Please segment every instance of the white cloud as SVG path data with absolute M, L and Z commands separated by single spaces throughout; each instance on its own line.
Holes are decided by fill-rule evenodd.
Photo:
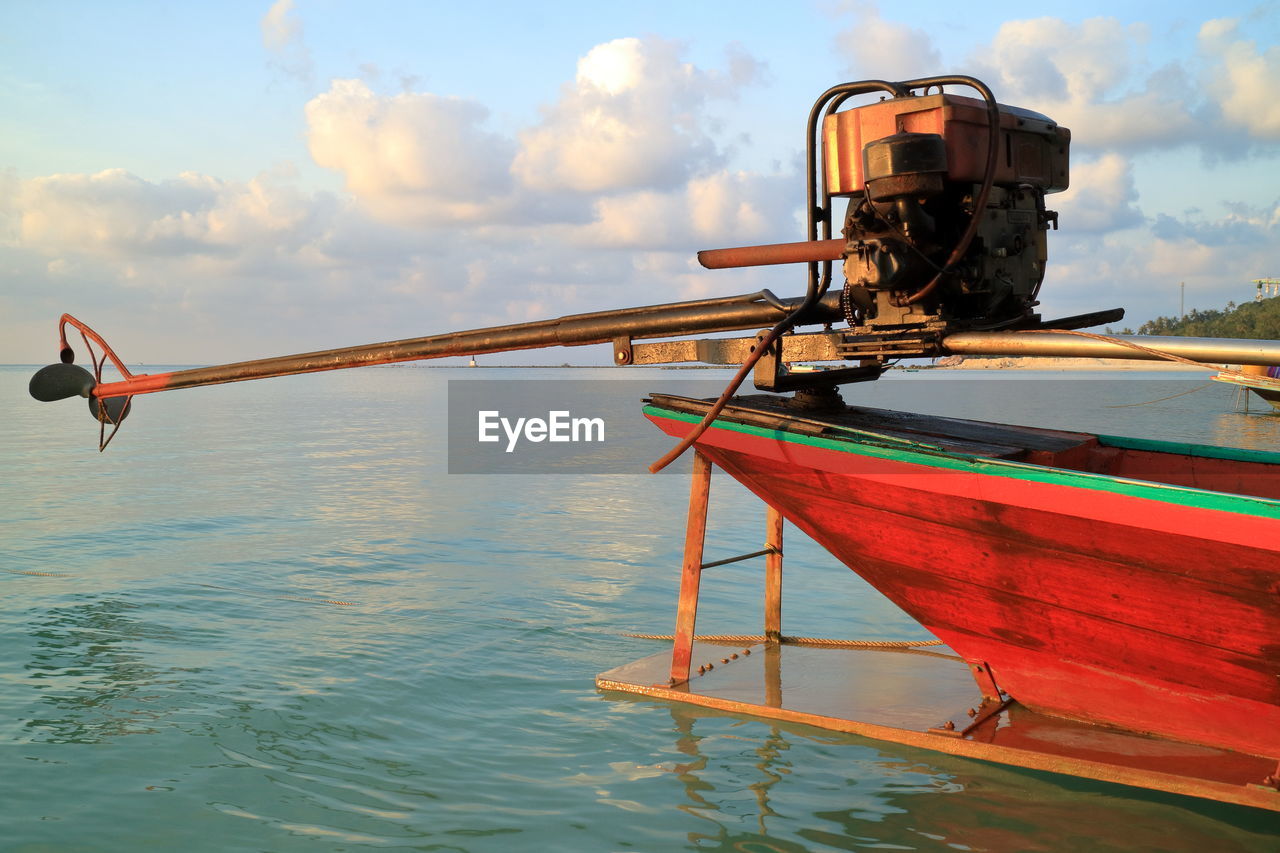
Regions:
M 940 64 L 940 54 L 926 31 L 906 24 L 887 20 L 882 17 L 876 4 L 871 2 L 853 2 L 844 7 L 855 17 L 853 25 L 835 36 L 836 49 L 843 56 L 848 57 L 848 70 L 856 76 L 875 79 L 904 80 L 937 74 Z
M 1141 226 L 1145 221 L 1142 212 L 1135 204 L 1138 198 L 1130 160 L 1112 151 L 1093 160 L 1077 161 L 1071 164 L 1070 188 L 1062 194 L 1049 197 L 1049 204 L 1059 210 L 1061 226 L 1067 233 L 1099 233 Z
M 538 191 L 605 192 L 645 189 L 670 189 L 722 165 L 725 159 L 710 131 L 705 105 L 713 99 L 730 97 L 757 73 L 757 64 L 741 53 L 731 56 L 729 73 L 706 71 L 682 60 L 678 45 L 655 38 L 625 38 L 598 45 L 579 61 L 574 83 L 565 86 L 559 101 L 544 110 L 542 122 L 520 134 L 520 149 L 513 164 L 513 173 L 525 186 Z
M 1002 102 L 1038 110 L 1071 129 L 1077 150 L 1134 152 L 1199 145 L 1210 159 L 1238 156 L 1252 144 L 1280 142 L 1280 101 L 1273 96 L 1280 85 L 1280 46 L 1263 49 L 1241 35 L 1236 20 L 1208 20 L 1199 31 L 1200 56 L 1157 66 L 1148 55 L 1152 37 L 1147 25 L 1102 16 L 1076 21 L 1047 16 L 1002 22 L 989 43 L 976 46 L 965 61 L 948 60 L 952 65 L 985 81 Z M 835 37 L 840 52 L 851 57 L 850 69 L 863 76 L 887 79 L 905 79 L 938 72 L 944 63 L 929 33 L 905 23 L 886 20 L 875 3 L 861 2 L 847 6 L 854 18 L 852 25 Z
M 1227 121 L 1244 129 L 1255 138 L 1280 141 L 1280 101 L 1276 94 L 1280 89 L 1280 47 L 1274 46 L 1260 52 L 1255 42 L 1240 37 L 1237 20 L 1217 19 L 1202 24 L 1199 35 L 1202 51 L 1216 62 L 1209 74 L 1223 116 Z
M 310 82 L 314 74 L 312 58 L 303 38 L 303 26 L 294 9 L 294 0 L 276 0 L 260 20 L 260 28 L 264 47 L 275 57 L 275 64 L 286 73 L 305 82 Z
M 292 14 L 293 0 L 277 0 L 268 10 L 260 22 L 264 45 L 270 50 L 280 50 L 301 36 L 301 24 Z
M 596 221 L 577 230 L 576 239 L 593 245 L 642 249 L 686 249 L 691 255 L 699 249 L 733 245 L 786 241 L 793 237 L 787 232 L 794 221 L 792 214 L 797 202 L 797 175 L 767 177 L 747 173 L 722 171 L 691 180 L 680 189 L 668 192 L 646 191 L 602 197 L 596 201 Z
M 309 148 L 316 164 L 342 172 L 348 189 L 375 215 L 391 221 L 441 225 L 490 221 L 512 206 L 510 169 L 514 143 L 483 128 L 489 112 L 477 102 L 425 93 L 406 92 L 390 96 L 377 94 L 359 80 L 334 80 L 329 90 L 306 104 Z
M 65 174 L 12 182 L 13 192 L 0 203 L 0 265 L 15 275 L 1 302 L 9 321 L 38 329 L 26 338 L 2 341 L 10 358 L 33 359 L 45 321 L 69 310 L 105 332 L 125 327 L 147 337 L 150 348 L 125 345 L 130 357 L 153 361 L 216 361 L 315 349 L 328 343 L 404 337 L 445 330 L 436 314 L 448 310 L 472 311 L 487 298 L 460 286 L 475 248 L 431 232 L 411 232 L 370 220 L 355 204 L 328 194 L 301 191 L 287 170 L 265 174 L 241 183 L 192 173 L 155 183 L 117 169 L 93 174 Z
M 57 174 L 20 182 L 16 195 L 19 245 L 54 256 L 66 252 L 119 258 L 138 251 L 160 251 L 182 216 L 204 215 L 217 198 L 206 178 L 189 174 L 163 184 L 149 183 L 119 168 L 92 174 Z
M 1251 295 L 1250 280 L 1265 272 L 1274 258 L 1274 246 L 1280 238 L 1280 203 L 1259 207 L 1228 204 L 1219 216 L 1194 213 L 1179 216 L 1157 215 L 1148 227 L 1095 233 L 1075 233 L 1065 228 L 1051 243 L 1047 278 L 1043 291 L 1047 314 L 1064 315 L 1119 305 L 1129 309 L 1124 325 L 1135 327 L 1157 315 L 1176 315 L 1181 282 L 1186 284 L 1186 308 L 1221 308 L 1230 298 L 1238 302 Z
M 625 38 L 596 46 L 578 62 L 576 81 L 578 91 L 593 90 L 609 96 L 616 96 L 624 92 L 640 87 L 644 83 L 645 53 L 641 40 L 634 38 Z
M 1248 246 L 1261 246 L 1273 243 L 1275 235 L 1280 234 L 1280 201 L 1269 206 L 1255 207 L 1242 204 L 1226 203 L 1227 214 L 1215 220 L 1206 220 L 1200 217 L 1185 216 L 1178 218 L 1163 215 L 1157 218 L 1152 229 L 1157 238 L 1170 242 L 1184 241 L 1211 247 Z
M 265 174 L 244 183 L 222 181 L 192 172 L 158 183 L 149 182 L 118 168 L 91 174 L 60 174 L 17 182 L 13 200 L 17 228 L 9 243 L 54 258 L 81 256 L 120 260 L 183 255 L 226 257 L 268 252 L 275 253 L 298 244 L 300 234 L 316 213 L 318 200 L 303 197 L 278 175 Z
M 1193 82 L 1177 67 L 1150 68 L 1145 58 L 1146 29 L 1138 25 L 1126 25 L 1113 18 L 1093 18 L 1075 24 L 1058 18 L 1045 17 L 1031 20 L 1013 21 L 1002 24 L 991 44 L 977 49 L 971 62 L 978 76 L 987 82 L 1002 102 L 1026 106 L 1046 114 L 1073 131 L 1073 143 L 1079 148 L 1096 150 L 1119 149 L 1134 151 L 1146 148 L 1173 147 L 1200 140 L 1203 129 L 1194 111 L 1200 94 Z
M 557 226 L 544 234 L 576 246 L 670 248 L 689 250 L 701 239 L 780 239 L 777 223 L 791 221 L 778 178 L 730 172 L 716 166 L 725 159 L 704 110 L 708 100 L 729 97 L 760 74 L 760 65 L 741 51 L 730 51 L 727 71 L 705 71 L 681 60 L 678 46 L 655 39 L 621 39 L 595 47 L 579 60 L 575 76 L 538 124 L 519 134 L 519 142 L 484 130 L 487 111 L 476 102 L 426 93 L 379 94 L 357 80 L 338 80 L 306 106 L 309 148 L 317 164 L 342 172 L 348 190 L 375 218 L 412 227 L 445 227 L 475 233 L 500 225 L 508 242 L 516 231 L 533 240 L 538 228 Z
M 678 46 L 656 40 L 621 40 L 587 52 L 561 96 L 525 134 L 502 135 L 489 129 L 487 108 L 475 101 L 422 92 L 380 93 L 368 82 L 337 79 L 305 105 L 306 139 L 315 163 L 343 175 L 345 194 L 304 191 L 288 168 L 238 182 L 190 172 L 167 180 L 149 180 L 121 169 L 23 179 L 0 171 L 0 265 L 21 275 L 21 284 L 0 299 L 22 299 L 10 316 L 26 325 L 69 309 L 104 329 L 137 327 L 139 318 L 155 318 L 150 351 L 129 347 L 131 358 L 215 361 L 316 348 L 325 344 L 400 337 L 759 287 L 751 270 L 736 276 L 700 270 L 693 255 L 700 248 L 793 239 L 799 182 L 794 176 L 733 171 L 720 165 L 731 156 L 706 108 L 758 78 L 761 66 L 741 51 L 730 51 L 722 70 L 705 70 L 682 60 Z M 275 7 L 263 36 L 286 44 L 295 37 L 288 4 Z M 573 139 L 599 156 L 574 162 Z M 39 334 L 5 343 L 23 353 Z M 626 132 L 607 139 L 610 122 L 620 122 Z M 538 156 L 551 172 L 530 174 Z M 538 150 L 564 142 L 568 150 Z

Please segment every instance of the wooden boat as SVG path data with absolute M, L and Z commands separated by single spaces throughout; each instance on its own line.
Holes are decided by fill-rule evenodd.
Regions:
M 1220 373 L 1211 378 L 1217 381 L 1232 384 L 1242 391 L 1251 392 L 1270 404 L 1275 410 L 1280 411 L 1280 366 L 1243 365 L 1238 372 Z
M 964 703 L 962 686 L 975 687 L 962 666 L 960 678 L 925 667 L 915 712 L 903 716 L 845 699 L 819 698 L 841 674 L 828 661 L 825 676 L 805 678 L 814 694 L 769 703 L 766 673 L 712 690 L 709 670 L 681 684 L 678 671 L 663 684 L 662 659 L 601 675 L 601 686 L 773 716 L 1004 762 L 1280 809 L 1280 523 L 1280 454 L 1038 429 L 852 407 L 832 414 L 799 413 L 779 397 L 736 398 L 694 445 L 708 463 L 724 470 L 912 616 L 968 664 L 984 698 L 957 721 L 945 703 L 925 726 L 918 712 L 945 681 L 941 702 Z M 671 436 L 685 436 L 709 409 L 709 402 L 655 395 L 644 413 Z M 698 652 L 715 663 L 715 650 Z

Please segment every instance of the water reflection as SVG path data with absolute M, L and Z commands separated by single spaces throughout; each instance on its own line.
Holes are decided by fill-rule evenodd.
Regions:
M 1270 451 L 1280 451 L 1280 413 L 1273 412 L 1257 413 L 1232 412 L 1221 414 L 1210 421 L 1214 443 L 1218 445 Z
M 670 711 L 675 730 L 679 735 L 676 742 L 676 750 L 690 757 L 691 761 L 675 765 L 672 771 L 682 783 L 691 805 L 683 808 L 698 817 L 703 810 L 717 811 L 721 808 L 702 794 L 714 792 L 714 785 L 702 781 L 698 774 L 706 769 L 707 758 L 699 752 L 699 737 L 694 734 L 693 727 L 695 715 L 688 713 L 687 706 L 673 705 Z M 756 806 L 755 817 L 758 834 L 763 837 L 768 834 L 765 820 L 776 815 L 769 803 L 769 792 L 790 770 L 790 766 L 780 755 L 791 747 L 776 726 L 771 726 L 769 732 L 754 750 L 759 760 L 754 765 L 760 777 L 746 786 L 754 795 Z M 701 836 L 691 832 L 690 841 L 696 842 Z
M 151 733 L 163 724 L 173 696 L 189 687 L 188 679 L 200 670 L 165 671 L 149 663 L 143 648 L 147 643 L 173 640 L 173 631 L 137 618 L 138 606 L 119 599 L 96 600 L 48 610 L 30 631 L 35 643 L 30 662 L 25 665 L 30 686 L 39 692 L 46 711 L 24 722 L 33 739 L 51 742 L 100 743 L 120 736 Z
M 962 759 L 900 746 L 887 753 L 868 740 L 775 721 L 741 721 L 721 712 L 681 704 L 670 706 L 674 750 L 687 758 L 669 767 L 686 799 L 678 808 L 713 827 L 687 833 L 689 845 L 702 849 L 749 851 L 851 850 L 864 848 L 992 850 L 1274 850 L 1274 816 L 1256 810 Z

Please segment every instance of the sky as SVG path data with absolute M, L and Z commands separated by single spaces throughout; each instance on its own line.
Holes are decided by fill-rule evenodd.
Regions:
M 130 364 L 191 364 L 233 361 L 628 306 L 770 289 L 785 297 L 804 292 L 803 267 L 705 271 L 694 260 L 698 249 L 802 240 L 804 123 L 815 97 L 837 82 L 969 73 L 987 82 L 1001 102 L 1043 112 L 1072 130 L 1071 188 L 1048 199 L 1060 218 L 1041 295 L 1045 317 L 1125 306 L 1128 326 L 1190 308 L 1218 308 L 1253 298 L 1252 278 L 1280 276 L 1280 8 L 1273 2 L 1053 3 L 1049 16 L 1028 17 L 1026 3 L 836 2 L 465 3 L 316 0 L 192 3 L 5 0 L 0 6 L 0 363 L 54 362 L 57 317 L 68 311 L 96 328 Z M 609 363 L 608 353 L 596 348 L 507 356 L 507 363 Z

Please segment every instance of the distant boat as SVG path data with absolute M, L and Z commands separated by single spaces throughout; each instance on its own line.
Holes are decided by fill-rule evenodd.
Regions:
M 1280 411 L 1280 366 L 1261 366 L 1245 365 L 1238 370 L 1243 376 L 1233 373 L 1220 373 L 1212 377 L 1214 380 L 1234 385 L 1243 393 L 1246 389 L 1267 402 L 1278 411 Z M 1244 407 L 1247 411 L 1247 397 Z
M 474 357 L 473 357 L 471 358 L 470 358 L 468 366 L 473 368 L 478 366 L 476 361 Z

